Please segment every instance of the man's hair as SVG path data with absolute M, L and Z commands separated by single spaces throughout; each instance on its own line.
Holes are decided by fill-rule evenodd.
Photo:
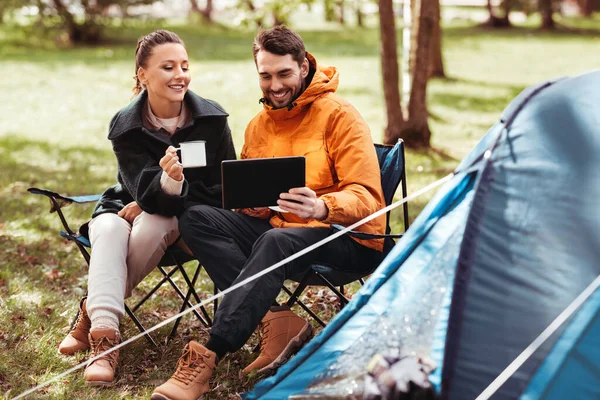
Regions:
M 257 59 L 257 53 L 261 50 L 263 50 L 274 54 L 283 56 L 288 54 L 292 55 L 292 57 L 298 64 L 300 67 L 306 56 L 306 52 L 303 40 L 299 35 L 283 25 L 279 25 L 267 30 L 259 31 L 256 36 L 253 43 L 253 52 L 255 63 Z

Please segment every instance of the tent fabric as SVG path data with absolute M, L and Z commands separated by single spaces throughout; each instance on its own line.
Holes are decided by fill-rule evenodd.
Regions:
M 473 175 L 463 175 L 461 179 L 454 180 L 445 185 L 436 196 L 439 200 L 429 203 L 415 221 L 411 227 L 361 289 L 327 326 L 323 331 L 304 347 L 302 351 L 280 368 L 276 375 L 256 385 L 254 391 L 244 395 L 244 399 L 285 399 L 290 392 L 299 392 L 304 389 L 327 362 L 334 360 L 353 343 L 356 338 L 373 324 L 387 307 L 387 303 L 383 300 L 378 307 L 364 307 L 372 295 L 391 278 L 399 279 L 394 274 L 402 263 L 422 241 L 439 220 L 445 216 L 449 209 L 457 206 L 472 188 L 474 179 Z M 282 387 L 271 388 L 273 384 L 289 377 Z M 380 292 L 394 297 L 398 286 L 393 290 Z M 360 318 L 353 316 L 360 311 Z M 353 321 L 358 324 L 349 324 L 348 321 Z
M 558 81 L 537 94 L 516 117 L 482 173 L 468 221 L 460 256 L 451 308 L 442 381 L 442 398 L 460 399 L 475 398 L 594 278 L 600 274 L 600 251 L 598 231 L 600 220 L 598 201 L 600 197 L 600 177 L 596 172 L 600 166 L 599 104 L 600 72 Z M 497 393 L 495 399 L 513 399 L 518 397 L 560 333 L 542 346 Z
M 600 72 L 592 72 L 578 77 L 549 81 L 525 90 L 507 107 L 499 123 L 492 127 L 476 147 L 461 163 L 453 180 L 443 186 L 361 290 L 327 327 L 275 375 L 259 383 L 244 399 L 264 399 L 309 398 L 308 393 L 329 393 L 335 398 L 351 398 L 359 393 L 366 360 L 376 352 L 395 351 L 401 354 L 425 356 L 435 361 L 438 367 L 430 377 L 441 399 L 474 399 L 513 361 L 600 272 L 600 213 L 598 202 L 600 193 Z M 493 399 L 537 398 L 541 394 L 549 399 L 562 398 L 568 381 L 570 389 L 598 397 L 600 362 L 598 340 L 600 329 L 596 294 L 500 388 Z M 434 314 L 418 316 L 428 310 Z
M 600 358 L 600 289 L 597 289 L 589 300 L 583 305 L 575 318 L 558 341 L 530 382 L 528 387 L 520 398 L 524 400 L 560 400 L 572 397 L 583 399 L 600 399 L 600 369 L 595 366 Z M 574 382 L 579 382 L 577 391 L 572 390 Z

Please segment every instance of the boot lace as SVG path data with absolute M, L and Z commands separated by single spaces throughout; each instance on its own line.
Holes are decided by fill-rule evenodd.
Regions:
M 105 336 L 103 336 L 97 340 L 92 340 L 91 346 L 92 348 L 92 354 L 91 358 L 95 357 L 100 354 L 108 350 L 116 345 L 116 341 L 114 341 Z M 104 360 L 109 362 L 111 368 L 115 369 L 117 365 L 118 357 L 118 351 L 113 351 L 95 361 Z
M 79 326 L 85 324 L 84 321 L 84 319 L 88 318 L 88 317 L 81 307 L 80 309 L 77 317 L 77 318 L 75 322 L 72 326 L 70 332 L 76 331 L 76 330 L 81 327 Z
M 205 360 L 209 358 L 209 354 L 201 354 L 189 346 L 188 346 L 179 360 L 177 369 L 172 378 L 178 380 L 186 385 L 190 384 L 194 380 L 201 371 L 207 367 Z
M 260 344 L 261 354 L 266 348 L 266 346 L 268 342 L 270 330 L 270 324 L 271 323 L 267 322 L 265 323 L 261 323 L 260 336 Z

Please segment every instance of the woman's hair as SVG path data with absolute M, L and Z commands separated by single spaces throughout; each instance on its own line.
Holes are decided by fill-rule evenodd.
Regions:
M 306 52 L 304 43 L 302 39 L 299 35 L 283 25 L 279 25 L 264 31 L 259 31 L 254 40 L 253 45 L 253 51 L 255 63 L 257 59 L 257 53 L 261 50 L 263 50 L 273 54 L 284 56 L 288 54 L 292 55 L 292 57 L 298 64 L 300 67 L 306 56 Z
M 133 89 L 134 97 L 140 93 L 143 87 L 137 76 L 137 73 L 140 67 L 146 68 L 148 59 L 152 54 L 154 47 L 164 44 L 172 43 L 184 45 L 183 41 L 175 33 L 165 30 L 157 30 L 138 39 L 135 55 L 135 61 L 136 61 L 134 78 L 135 82 Z

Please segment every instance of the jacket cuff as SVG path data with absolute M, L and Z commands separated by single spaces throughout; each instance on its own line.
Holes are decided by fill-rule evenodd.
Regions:
M 257 210 L 253 208 L 244 208 L 240 209 L 237 209 L 236 211 L 247 215 L 256 218 L 263 219 L 267 219 L 271 217 L 272 212 L 271 210 L 267 208 L 259 210 Z
M 162 190 L 168 195 L 181 196 L 184 181 L 184 177 L 180 182 L 172 178 L 163 170 L 160 180 L 160 185 Z
M 330 224 L 333 223 L 332 218 L 333 214 L 332 210 L 334 209 L 334 205 L 332 204 L 331 199 L 329 196 L 322 196 L 318 198 L 323 201 L 326 207 L 328 212 L 326 218 L 322 220 L 321 221 L 321 222 Z

